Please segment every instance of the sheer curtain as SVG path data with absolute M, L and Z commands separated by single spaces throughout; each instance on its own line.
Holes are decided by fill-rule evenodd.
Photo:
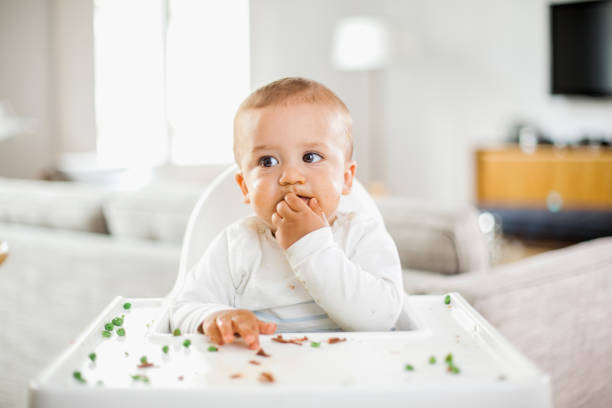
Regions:
M 225 2 L 205 0 L 94 0 L 95 10 L 94 18 L 97 140 L 98 158 L 102 164 L 129 167 L 149 166 L 162 163 L 187 164 L 231 163 L 232 159 L 232 118 L 238 104 L 250 91 L 249 38 L 249 17 L 248 0 L 234 0 Z

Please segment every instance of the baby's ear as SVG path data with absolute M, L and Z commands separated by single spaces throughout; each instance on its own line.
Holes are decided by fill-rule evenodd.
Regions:
M 342 194 L 346 195 L 350 194 L 355 174 L 356 168 L 356 161 L 348 161 L 344 172 L 344 176 Z
M 248 190 L 244 177 L 241 172 L 240 172 L 235 175 L 235 179 L 237 183 L 240 188 L 243 195 L 243 201 L 245 204 L 249 204 L 250 200 Z

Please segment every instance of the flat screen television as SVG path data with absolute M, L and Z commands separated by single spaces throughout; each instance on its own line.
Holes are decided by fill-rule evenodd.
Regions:
M 550 4 L 551 51 L 551 92 L 555 94 L 601 96 L 612 96 L 612 0 L 601 0 L 565 3 Z

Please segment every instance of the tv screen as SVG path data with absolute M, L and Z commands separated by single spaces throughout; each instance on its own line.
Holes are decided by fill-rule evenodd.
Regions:
M 550 6 L 551 48 L 551 90 L 553 94 L 612 96 L 612 0 L 580 2 L 554 4 Z

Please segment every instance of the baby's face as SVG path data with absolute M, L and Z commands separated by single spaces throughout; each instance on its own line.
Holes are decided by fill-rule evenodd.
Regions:
M 306 202 L 312 198 L 316 199 L 330 222 L 334 219 L 341 195 L 350 193 L 355 170 L 355 163 L 346 157 L 349 146 L 343 116 L 333 108 L 311 104 L 299 104 L 290 106 L 276 106 L 243 112 L 237 126 L 239 149 L 238 159 L 241 170 L 236 179 L 243 193 L 245 202 L 251 204 L 256 214 L 273 230 L 272 217 L 278 203 L 282 201 L 287 193 L 293 192 Z

